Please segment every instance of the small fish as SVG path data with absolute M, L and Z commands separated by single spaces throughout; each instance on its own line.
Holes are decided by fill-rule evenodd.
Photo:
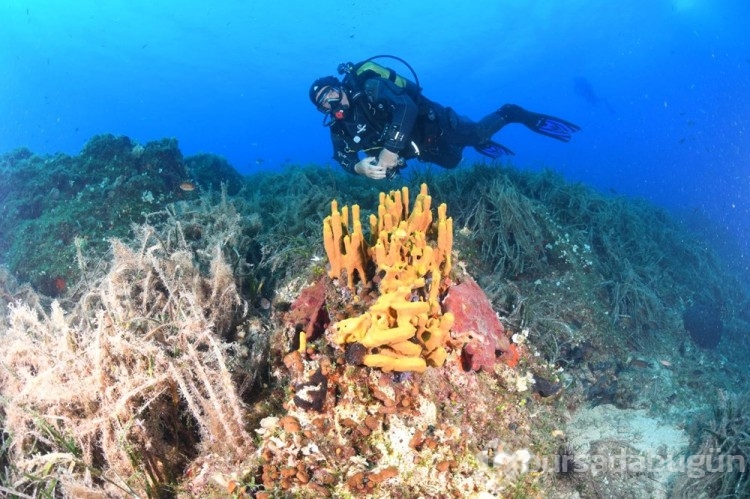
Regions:
M 647 361 L 641 359 L 636 358 L 632 359 L 631 359 L 629 364 L 633 367 L 642 369 L 651 367 L 651 364 Z
M 184 191 L 188 192 L 192 191 L 196 189 L 196 186 L 193 182 L 189 181 L 183 181 L 179 186 L 180 189 Z

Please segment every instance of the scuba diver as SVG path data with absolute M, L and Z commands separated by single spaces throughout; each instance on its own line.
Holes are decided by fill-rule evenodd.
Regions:
M 417 76 L 409 64 L 396 56 L 376 56 L 357 64 L 342 63 L 337 71 L 345 77 L 341 80 L 334 76 L 326 76 L 313 81 L 309 91 L 309 97 L 318 110 L 324 114 L 323 124 L 329 127 L 334 151 L 334 159 L 348 172 L 363 175 L 373 179 L 393 178 L 406 164 L 406 160 L 414 158 L 446 168 L 454 168 L 461 162 L 463 149 L 468 146 L 491 158 L 514 154 L 511 150 L 492 140 L 492 136 L 507 124 L 520 123 L 535 132 L 567 143 L 581 127 L 562 119 L 528 111 L 515 104 L 506 104 L 476 122 L 422 95 Z M 384 57 L 398 60 L 412 71 L 414 82 L 372 61 Z M 364 152 L 365 157 L 360 160 L 359 151 Z

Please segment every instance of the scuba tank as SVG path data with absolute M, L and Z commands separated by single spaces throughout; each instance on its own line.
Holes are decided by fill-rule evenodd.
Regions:
M 388 80 L 395 84 L 395 86 L 405 90 L 417 102 L 421 94 L 421 90 L 418 77 L 412 66 L 402 59 L 398 57 L 390 55 L 377 55 L 355 64 L 348 62 L 339 64 L 337 70 L 339 74 L 344 76 L 343 83 L 351 88 L 355 99 L 360 96 L 365 81 L 370 78 L 375 77 L 380 77 Z M 414 82 L 400 75 L 395 71 L 373 61 L 381 58 L 390 58 L 398 61 L 408 68 L 414 77 Z

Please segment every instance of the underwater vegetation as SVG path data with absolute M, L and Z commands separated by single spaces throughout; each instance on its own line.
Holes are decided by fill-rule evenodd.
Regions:
M 686 414 L 701 415 L 702 425 L 688 428 L 695 451 L 746 456 L 747 403 L 732 391 L 746 383 L 748 299 L 736 279 L 709 250 L 662 210 L 642 201 L 607 196 L 550 172 L 524 172 L 507 165 L 477 164 L 451 173 L 416 167 L 408 179 L 379 184 L 316 165 L 290 167 L 281 172 L 239 176 L 224 159 L 207 154 L 184 158 L 173 139 L 138 145 L 126 137 L 95 136 L 77 156 L 41 157 L 21 148 L 0 158 L 0 383 L 0 491 L 22 497 L 450 497 L 594 497 L 604 489 L 592 474 L 549 471 L 539 463 L 586 462 L 566 439 L 566 423 L 578 410 L 599 405 L 646 411 L 665 422 L 684 427 Z M 660 486 L 682 498 L 747 489 L 747 476 L 741 474 L 675 477 Z M 622 487 L 637 497 L 635 485 L 622 476 Z
M 745 391 L 737 394 L 721 393 L 720 402 L 714 406 L 712 414 L 707 414 L 695 425 L 694 432 L 697 436 L 694 443 L 694 455 L 701 456 L 705 459 L 707 469 L 716 471 L 712 473 L 697 473 L 680 477 L 673 490 L 673 497 L 681 498 L 696 497 L 750 497 L 750 471 L 746 467 L 750 452 L 750 393 Z
M 143 223 L 147 214 L 158 211 L 166 205 L 196 195 L 180 189 L 180 184 L 190 179 L 203 180 L 205 168 L 212 168 L 214 178 L 204 186 L 217 190 L 222 181 L 235 188 L 241 176 L 217 159 L 211 162 L 200 156 L 184 159 L 173 138 L 140 145 L 123 136 L 101 135 L 91 139 L 77 157 L 59 155 L 51 157 L 37 157 L 25 148 L 0 156 L 0 181 L 4 188 L 0 192 L 0 247 L 4 262 L 15 275 L 49 296 L 63 295 L 68 287 L 78 281 L 80 270 L 76 262 L 77 252 L 101 254 L 109 248 L 109 238 L 128 236 L 131 223 Z

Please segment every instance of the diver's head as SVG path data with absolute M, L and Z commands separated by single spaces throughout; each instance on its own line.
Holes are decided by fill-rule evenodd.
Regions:
M 318 110 L 325 114 L 323 124 L 329 126 L 337 120 L 343 119 L 347 116 L 347 112 L 349 108 L 349 100 L 341 82 L 335 76 L 325 76 L 314 81 L 310 88 L 309 95 L 311 100 Z

